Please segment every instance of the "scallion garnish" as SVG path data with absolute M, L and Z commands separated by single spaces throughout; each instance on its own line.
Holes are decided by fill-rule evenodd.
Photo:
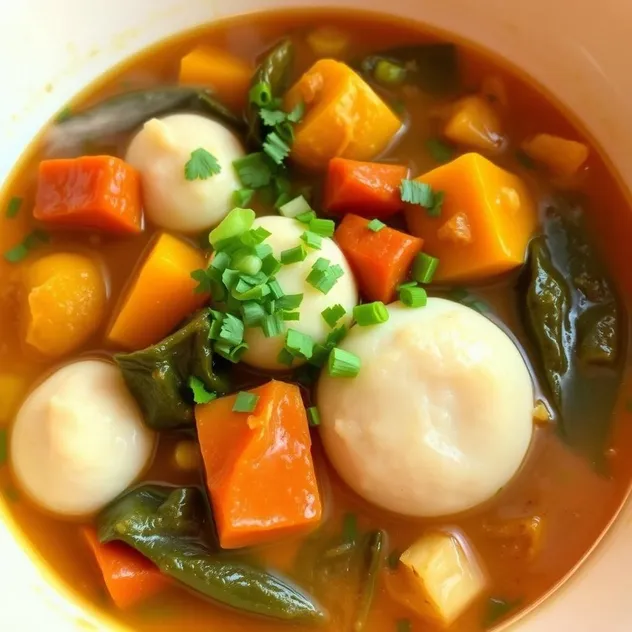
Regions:
M 265 337 L 269 338 L 278 336 L 282 334 L 285 328 L 282 316 L 278 313 L 274 313 L 266 316 L 262 321 L 262 329 Z
M 300 320 L 300 316 L 299 312 L 295 311 L 282 311 L 281 314 L 282 319 L 286 322 L 291 321 L 298 321 Z
M 424 253 L 419 253 L 414 260 L 412 270 L 412 276 L 417 282 L 426 284 L 431 283 L 439 264 L 439 259 Z
M 15 218 L 18 214 L 22 206 L 23 201 L 24 200 L 20 197 L 13 196 L 9 201 L 6 208 L 5 215 L 7 218 L 11 219 Z
M 304 213 L 311 211 L 311 207 L 305 198 L 301 194 L 280 207 L 278 212 L 285 217 L 290 218 L 295 218 Z
M 353 310 L 353 316 L 356 322 L 360 326 L 367 326 L 379 324 L 386 322 L 389 318 L 389 313 L 384 303 L 379 301 L 355 306 Z
M 272 160 L 276 165 L 281 165 L 290 152 L 290 147 L 284 139 L 276 132 L 272 132 L 267 135 L 266 139 L 263 144 L 263 150 Z
M 295 358 L 285 347 L 282 348 L 277 357 L 277 362 L 282 365 L 290 367 L 293 363 Z
M 212 230 L 209 236 L 209 241 L 212 247 L 216 250 L 222 250 L 221 245 L 234 237 L 238 237 L 250 229 L 256 217 L 255 213 L 250 209 L 236 208 L 231 210 L 218 226 Z
M 274 298 L 275 299 L 279 299 L 283 297 L 284 293 L 279 283 L 276 279 L 272 279 L 268 282 L 268 286 Z
M 359 374 L 361 362 L 359 356 L 337 347 L 330 352 L 327 365 L 328 369 L 328 374 L 332 377 L 350 378 L 355 377 Z
M 255 192 L 254 189 L 248 188 L 242 188 L 237 190 L 233 194 L 233 201 L 237 207 L 245 207 L 251 202 Z
M 314 343 L 313 339 L 307 335 L 294 329 L 288 329 L 285 341 L 285 347 L 293 356 L 307 360 L 311 358 L 313 353 Z
M 309 226 L 309 232 L 312 232 L 324 238 L 330 238 L 334 235 L 335 227 L 335 222 L 329 219 L 315 218 L 310 221 Z
M 313 210 L 309 210 L 300 214 L 296 216 L 296 220 L 304 224 L 309 225 L 311 221 L 317 217 L 315 212 Z
M 320 414 L 317 407 L 313 406 L 307 409 L 307 414 L 309 426 L 314 427 L 319 426 L 321 421 Z
M 309 284 L 326 295 L 334 286 L 337 282 L 345 273 L 339 264 L 331 265 L 327 259 L 319 258 L 312 267 L 311 271 L 306 279 Z
M 260 397 L 253 393 L 242 391 L 237 394 L 232 410 L 234 412 L 240 412 L 251 413 L 255 410 Z
M 4 259 L 10 263 L 18 263 L 27 257 L 30 252 L 34 249 L 50 240 L 49 234 L 40 229 L 36 229 L 25 237 L 21 243 L 4 252 Z
M 234 161 L 233 166 L 243 187 L 253 189 L 260 189 L 267 186 L 271 183 L 273 176 L 271 167 L 264 153 L 260 152 L 256 152 Z
M 386 225 L 386 224 L 377 219 L 373 219 L 368 223 L 367 228 L 372 231 L 374 232 L 378 232 L 387 226 Z
M 258 326 L 266 315 L 264 307 L 258 301 L 247 301 L 242 303 L 241 307 L 243 320 L 246 327 L 254 327 Z
M 243 342 L 244 334 L 244 323 L 232 314 L 226 313 L 222 321 L 222 324 L 218 339 L 224 343 L 233 346 L 237 346 Z
M 405 305 L 413 308 L 422 307 L 427 304 L 427 294 L 424 288 L 418 287 L 406 287 L 400 290 L 399 295 L 400 301 Z
M 315 249 L 321 249 L 322 245 L 322 237 L 318 234 L 310 230 L 306 230 L 301 236 L 301 240 L 310 248 Z
M 277 259 L 272 254 L 268 254 L 262 258 L 262 265 L 261 272 L 270 277 L 275 275 L 281 268 L 281 262 Z
M 277 307 L 282 310 L 291 310 L 298 309 L 302 302 L 304 295 L 302 294 L 295 294 L 293 295 L 285 295 L 279 298 L 277 302 Z
M 235 269 L 247 275 L 254 275 L 261 271 L 262 265 L 262 260 L 256 255 L 247 250 L 242 251 L 238 251 L 233 257 L 231 264 Z
M 262 108 L 267 108 L 272 103 L 273 97 L 271 87 L 268 82 L 259 82 L 252 87 L 249 92 L 249 99 L 252 104 Z
M 301 244 L 293 248 L 282 251 L 280 255 L 280 260 L 283 265 L 287 265 L 304 261 L 307 256 L 307 252 L 304 245 Z
M 345 308 L 341 304 L 337 304 L 326 308 L 321 312 L 323 318 L 329 326 L 333 329 L 341 318 L 345 316 L 346 312 Z
M 413 180 L 404 179 L 401 183 L 400 188 L 401 200 L 407 203 L 421 206 L 426 209 L 428 215 L 432 217 L 438 217 L 441 213 L 442 206 L 444 199 L 444 193 L 440 191 L 436 193 L 429 184 Z

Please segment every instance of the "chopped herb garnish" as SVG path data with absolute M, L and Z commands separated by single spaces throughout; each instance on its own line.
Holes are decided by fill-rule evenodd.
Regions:
M 419 253 L 414 260 L 412 270 L 412 276 L 417 282 L 426 284 L 431 283 L 433 279 L 439 264 L 439 259 L 431 256 L 425 253 Z
M 259 396 L 255 394 L 243 391 L 242 391 L 237 394 L 232 410 L 234 412 L 239 412 L 252 413 L 256 408 L 259 398 Z
M 6 217 L 11 219 L 17 216 L 21 208 L 23 201 L 24 200 L 20 197 L 13 196 L 9 201 L 5 213 Z
M 207 390 L 203 382 L 198 378 L 192 375 L 189 379 L 189 386 L 193 394 L 193 399 L 196 404 L 206 404 L 217 398 L 217 394 Z
M 210 293 L 212 285 L 212 282 L 206 271 L 202 269 L 192 271 L 190 276 L 193 280 L 197 281 L 198 285 L 194 288 L 194 293 Z
M 293 123 L 299 123 L 302 119 L 304 115 L 305 111 L 305 105 L 302 101 L 297 104 L 287 116 L 287 120 Z
M 237 346 L 243 342 L 244 334 L 244 326 L 243 322 L 233 315 L 228 313 L 227 312 L 224 316 L 219 336 L 220 341 L 231 346 Z
M 250 209 L 236 208 L 231 210 L 218 226 L 210 232 L 209 239 L 210 244 L 216 251 L 225 249 L 230 240 L 234 238 L 238 238 L 251 228 L 255 218 L 255 213 Z
M 283 319 L 281 315 L 277 313 L 270 314 L 265 317 L 262 322 L 262 329 L 265 337 L 269 338 L 278 336 L 282 334 L 285 328 Z
M 237 207 L 245 207 L 251 202 L 255 192 L 254 189 L 248 188 L 241 188 L 243 189 L 236 190 L 233 195 L 233 200 Z
M 243 187 L 254 189 L 260 189 L 267 186 L 271 183 L 273 176 L 271 167 L 265 155 L 261 152 L 256 152 L 234 161 L 233 164 L 238 177 Z
M 315 249 L 321 249 L 322 245 L 322 237 L 318 234 L 309 230 L 304 232 L 301 236 L 301 240 L 310 248 Z
M 296 216 L 296 220 L 304 224 L 309 225 L 311 221 L 317 217 L 315 211 L 311 210 L 302 213 Z
M 379 301 L 355 306 L 353 310 L 353 316 L 356 322 L 360 326 L 367 326 L 381 324 L 388 321 L 389 317 L 389 313 L 384 303 Z
M 381 59 L 377 63 L 374 70 L 374 77 L 376 81 L 388 87 L 399 86 L 405 82 L 407 75 L 407 71 L 405 67 L 385 59 Z
M 330 238 L 334 235 L 335 227 L 335 221 L 328 219 L 315 218 L 310 221 L 309 226 L 309 231 L 318 235 L 324 238 Z
M 344 326 L 340 326 L 329 333 L 329 334 L 326 340 L 326 345 L 333 347 L 339 344 L 346 336 L 349 330 Z
M 242 303 L 241 308 L 244 325 L 247 327 L 254 327 L 258 326 L 266 315 L 265 309 L 259 302 L 253 301 L 247 301 Z
M 357 355 L 339 348 L 335 348 L 329 353 L 328 364 L 328 372 L 331 377 L 351 378 L 355 377 L 359 374 L 361 363 L 360 359 Z
M 282 365 L 290 367 L 293 363 L 295 358 L 285 347 L 282 348 L 277 357 L 277 362 Z
M 293 248 L 282 251 L 280 255 L 280 260 L 283 265 L 287 265 L 304 261 L 307 256 L 307 252 L 305 246 L 301 244 Z
M 286 334 L 285 347 L 289 353 L 296 357 L 308 360 L 313 356 L 314 343 L 313 339 L 308 335 L 293 329 L 288 329 Z
M 259 82 L 252 87 L 249 92 L 249 101 L 256 106 L 263 108 L 267 108 L 272 103 L 273 99 L 272 90 L 270 84 L 267 82 Z
M 445 195 L 443 191 L 435 192 L 430 185 L 422 182 L 405 179 L 401 181 L 400 190 L 401 198 L 403 202 L 421 206 L 426 209 L 429 216 L 434 217 L 438 217 L 441 213 L 442 206 Z
M 321 421 L 319 412 L 317 407 L 314 406 L 307 409 L 307 414 L 309 426 L 314 427 L 319 426 Z
M 22 242 L 5 252 L 4 255 L 5 260 L 11 263 L 18 263 L 25 259 L 32 250 L 43 244 L 48 242 L 50 239 L 49 235 L 44 230 L 36 229 L 26 236 Z
M 425 143 L 426 150 L 436 162 L 441 164 L 449 162 L 453 159 L 455 152 L 455 148 L 439 138 L 430 138 Z
M 415 281 L 407 281 L 397 286 L 397 291 L 399 291 L 402 289 L 406 288 L 417 287 L 418 283 Z
M 341 304 L 337 304 L 326 308 L 320 313 L 328 325 L 333 329 L 341 318 L 345 316 L 346 312 L 345 308 Z
M 386 224 L 377 219 L 373 219 L 368 223 L 367 228 L 373 232 L 378 232 L 387 226 L 386 225 Z
M 265 142 L 263 144 L 263 150 L 272 160 L 276 165 L 281 165 L 290 152 L 290 147 L 282 137 L 276 132 L 271 132 L 266 138 Z
M 274 127 L 279 124 L 285 122 L 287 118 L 287 114 L 280 110 L 274 110 L 262 109 L 259 113 L 262 120 L 264 124 L 270 127 Z
M 29 252 L 28 248 L 26 247 L 24 243 L 22 243 L 15 246 L 4 253 L 4 257 L 7 262 L 12 263 L 17 263 L 23 260 L 28 256 Z
M 298 321 L 300 320 L 300 316 L 299 312 L 295 311 L 283 311 L 281 312 L 282 318 L 285 322 L 292 321 Z
M 285 217 L 290 218 L 295 218 L 303 213 L 310 212 L 311 210 L 310 206 L 306 199 L 301 195 L 300 195 L 279 207 L 279 213 Z
M 184 170 L 186 180 L 192 181 L 198 179 L 205 180 L 221 172 L 221 167 L 215 156 L 203 148 L 198 148 L 191 153 L 190 158 L 186 164 Z
M 312 267 L 311 271 L 306 279 L 309 284 L 326 295 L 334 286 L 337 282 L 345 273 L 339 264 L 331 265 L 327 259 L 319 258 Z
M 418 287 L 405 287 L 399 291 L 399 297 L 401 302 L 408 307 L 414 308 L 423 307 L 427 304 L 427 294 L 424 288 Z

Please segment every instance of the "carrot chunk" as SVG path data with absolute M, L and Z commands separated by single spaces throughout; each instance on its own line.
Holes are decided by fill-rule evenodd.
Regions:
M 207 301 L 208 295 L 195 293 L 196 282 L 191 278 L 191 272 L 197 269 L 204 268 L 206 264 L 202 253 L 190 245 L 166 233 L 160 235 L 153 243 L 138 273 L 128 289 L 108 333 L 108 341 L 129 349 L 140 349 L 158 342 L 171 332 L 184 318 Z
M 329 213 L 342 215 L 351 212 L 363 217 L 383 219 L 390 217 L 403 209 L 399 188 L 401 181 L 407 177 L 408 171 L 407 166 L 354 161 L 342 158 L 334 158 L 329 163 L 324 202 L 324 209 Z
M 272 381 L 249 392 L 259 398 L 252 413 L 233 412 L 237 395 L 227 396 L 196 407 L 197 430 L 206 472 L 206 478 L 221 546 L 228 549 L 250 546 L 305 530 L 321 521 L 322 509 L 311 453 L 311 441 L 306 413 L 298 386 L 276 381 Z
M 57 226 L 101 230 L 120 234 L 139 233 L 142 229 L 142 206 L 139 175 L 135 169 L 120 159 L 112 156 L 85 156 L 80 158 L 47 160 L 40 162 L 34 217 L 38 220 Z
M 388 227 L 383 228 L 375 233 L 368 228 L 369 221 L 354 214 L 347 214 L 336 231 L 335 240 L 347 258 L 358 280 L 361 292 L 365 299 L 372 301 L 390 302 L 394 299 L 397 286 L 405 279 L 415 257 L 421 250 L 423 243 L 421 239 Z
M 121 542 L 114 542 L 103 544 L 99 542 L 96 532 L 93 528 L 87 527 L 82 530 L 85 537 L 95 556 L 102 573 L 108 591 L 115 605 L 120 609 L 127 609 L 158 594 L 170 584 L 169 579 L 161 573 L 155 565 L 139 553 L 127 545 Z
M 181 84 L 210 86 L 222 102 L 236 111 L 240 111 L 245 107 L 247 98 L 250 81 L 254 71 L 250 64 L 219 48 L 208 46 L 199 46 L 181 59 L 179 80 Z

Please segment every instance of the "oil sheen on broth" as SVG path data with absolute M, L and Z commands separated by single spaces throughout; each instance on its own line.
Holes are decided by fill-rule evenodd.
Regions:
M 323 630 L 454 630 L 482 632 L 540 600 L 584 558 L 616 513 L 629 488 L 632 438 L 627 400 L 627 302 L 632 280 L 624 258 L 632 225 L 629 204 L 610 169 L 571 118 L 517 71 L 463 43 L 428 49 L 439 40 L 400 22 L 354 13 L 309 12 L 252 16 L 208 26 L 144 52 L 82 95 L 29 150 L 3 191 L 0 225 L 0 456 L 0 493 L 17 530 L 72 590 L 93 606 L 134 630 L 279 630 L 283 623 L 223 607 L 171 582 L 157 583 L 151 596 L 136 599 L 128 587 L 115 601 L 84 532 L 96 525 L 102 538 L 116 532 L 124 508 L 119 500 L 93 515 L 120 491 L 146 482 L 198 490 L 179 498 L 184 507 L 196 495 L 210 493 L 220 540 L 231 551 L 229 563 L 290 578 L 329 612 Z M 246 323 L 248 349 L 237 364 L 216 356 L 241 353 L 223 303 L 192 292 L 188 272 L 207 267 L 208 234 L 232 207 L 253 208 L 259 216 L 278 215 L 279 198 L 285 214 L 312 209 L 337 223 L 333 242 L 326 237 L 331 226 L 285 218 L 257 219 L 251 229 L 265 228 L 270 249 L 241 253 L 242 274 L 256 275 L 267 253 L 281 260 L 292 247 L 297 259 L 275 272 L 286 296 L 304 292 L 297 346 Z M 253 479 L 225 479 L 217 451 L 231 451 L 242 424 L 272 423 L 256 405 L 278 401 L 278 429 L 304 448 L 309 445 L 301 394 L 310 415 L 317 403 L 321 428 L 311 427 L 311 454 L 289 458 L 307 504 L 286 528 L 243 529 L 224 507 L 247 488 L 292 487 L 272 465 Z M 58 166 L 40 167 L 42 159 L 106 155 L 128 160 L 92 162 L 130 189 L 125 208 L 134 208 L 140 171 L 145 219 L 118 214 L 46 216 L 45 179 L 64 190 Z M 118 94 L 179 84 L 204 85 L 210 78 L 229 115 L 189 98 L 142 117 L 123 132 L 83 135 L 81 144 L 68 142 L 74 115 Z M 149 358 L 133 354 L 177 331 L 194 356 L 204 345 L 215 344 L 215 365 L 177 368 L 198 381 L 181 385 L 165 401 L 152 409 L 145 399 L 164 395 L 164 388 L 131 378 L 145 362 L 169 360 L 168 344 Z M 358 111 L 376 117 L 367 136 L 357 127 L 353 143 L 315 139 L 338 133 L 335 124 L 308 132 L 316 95 L 330 72 L 363 102 Z M 231 165 L 253 151 L 288 164 L 288 171 L 252 196 Z M 384 317 L 384 310 L 353 311 L 357 303 L 390 302 L 399 295 L 403 302 L 388 307 L 382 324 L 355 325 L 345 339 L 336 340 L 324 351 L 340 356 L 314 386 L 314 356 L 334 327 Z M 432 604 L 432 555 L 468 561 L 470 576 L 459 580 L 448 604 Z M 287 87 L 278 95 L 279 68 L 250 79 L 263 55 L 286 37 L 295 57 Z M 418 412 L 420 428 L 431 418 L 454 442 L 431 454 L 418 448 L 411 420 Z M 393 257 L 412 255 L 397 276 L 395 263 L 362 257 L 363 242 L 378 253 L 386 230 L 399 231 Z M 502 370 L 473 373 L 454 353 L 455 343 L 502 361 Z M 315 281 L 325 283 L 336 264 L 343 273 L 326 293 L 304 290 L 292 269 L 307 276 L 321 258 L 328 259 Z M 195 534 L 211 552 L 219 545 L 205 510 Z M 40 450 L 51 444 L 79 468 L 60 471 Z M 190 402 L 257 388 L 253 395 L 201 404 L 192 419 Z M 351 173 L 351 159 L 388 165 L 382 176 L 370 165 L 365 179 Z M 131 495 L 136 513 L 165 498 L 150 488 L 145 499 Z M 261 144 L 272 132 L 291 151 L 287 159 Z M 186 310 L 183 314 L 157 299 L 162 283 Z M 345 63 L 368 82 L 369 97 L 346 70 L 323 58 Z M 214 261 L 238 256 L 216 239 Z M 398 182 L 408 178 L 412 204 L 403 204 Z M 229 344 L 212 333 L 217 318 L 227 326 Z M 182 58 L 206 45 L 215 51 L 188 58 L 187 71 L 181 71 Z M 332 327 L 319 313 L 342 305 Z M 120 437 L 131 453 L 106 452 Z M 353 370 L 353 360 L 361 360 L 357 377 L 335 376 Z M 236 116 L 235 133 L 223 125 L 232 111 Z M 106 416 L 126 418 L 123 425 L 107 426 Z M 311 629 L 308 612 L 293 629 Z M 294 371 L 285 366 L 283 352 L 294 354 Z M 195 280 L 227 286 L 225 281 L 198 275 Z M 254 291 L 250 303 L 271 304 Z M 516 211 L 509 221 L 494 207 Z M 218 122 L 199 124 L 199 111 Z M 493 191 L 507 199 L 478 200 Z M 73 400 L 90 378 L 93 388 Z M 304 242 L 306 228 L 320 247 Z M 280 102 L 265 100 L 268 86 Z M 300 385 L 292 391 L 272 379 Z M 251 498 L 250 511 L 266 511 Z M 433 255 L 440 263 L 432 281 Z M 500 396 L 478 397 L 487 388 Z M 203 153 L 206 137 L 215 151 Z M 427 582 L 419 586 L 411 567 Z

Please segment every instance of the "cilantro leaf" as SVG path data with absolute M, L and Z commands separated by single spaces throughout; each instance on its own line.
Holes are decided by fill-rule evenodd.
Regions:
M 207 390 L 203 382 L 198 378 L 192 375 L 189 379 L 189 386 L 193 394 L 193 399 L 196 404 L 206 404 L 217 398 L 217 394 Z
M 198 282 L 198 286 L 194 289 L 194 293 L 199 294 L 211 293 L 211 280 L 206 271 L 202 269 L 198 269 L 193 271 L 190 275 L 192 279 Z
M 277 125 L 286 121 L 287 117 L 286 113 L 280 110 L 260 110 L 259 114 L 264 124 L 270 127 L 273 127 Z
M 287 120 L 293 123 L 299 123 L 302 119 L 304 115 L 305 111 L 305 105 L 302 101 L 297 104 L 289 114 L 287 114 Z
M 264 152 L 278 165 L 282 165 L 284 160 L 290 154 L 290 146 L 275 132 L 271 132 L 267 137 L 263 145 Z
M 198 179 L 205 180 L 221 172 L 221 167 L 217 160 L 218 159 L 205 149 L 199 148 L 191 152 L 191 156 L 185 167 L 185 178 L 190 181 Z
M 257 152 L 248 155 L 233 162 L 233 165 L 237 173 L 239 179 L 243 187 L 253 189 L 260 189 L 267 186 L 271 183 L 273 176 L 271 166 L 265 156 L 262 152 Z

